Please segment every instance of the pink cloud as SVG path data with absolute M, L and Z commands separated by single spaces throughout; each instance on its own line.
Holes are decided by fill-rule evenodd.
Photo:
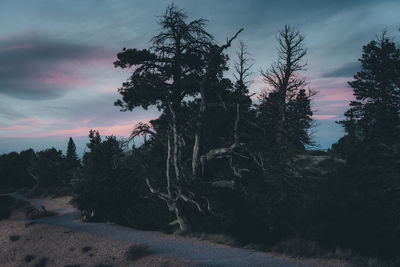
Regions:
M 353 99 L 354 99 L 353 92 L 346 88 L 336 88 L 334 89 L 324 90 L 320 90 L 318 94 L 315 97 L 316 101 L 349 101 Z
M 106 67 L 108 68 L 113 67 L 113 63 L 116 59 L 116 52 L 111 49 L 104 48 L 100 49 L 95 49 L 87 54 L 88 55 L 80 58 L 74 58 L 64 59 L 61 63 L 68 66 L 72 67 L 76 67 L 78 65 L 84 65 L 94 67 Z
M 18 121 L 25 122 L 30 122 L 36 124 L 44 125 L 53 124 L 61 121 L 59 120 L 50 120 L 48 121 L 42 120 L 32 117 L 33 118 L 29 118 L 20 120 Z
M 42 133 L 37 136 L 38 137 L 55 136 L 61 137 L 76 136 L 87 136 L 89 132 L 91 129 L 96 130 L 98 130 L 101 134 L 102 135 L 107 135 L 128 136 L 132 131 L 137 122 L 133 123 L 127 124 L 124 125 L 118 124 L 110 126 L 94 127 L 82 127 L 71 129 L 62 130 L 58 130 L 46 133 Z
M 101 135 L 106 136 L 114 135 L 117 136 L 129 136 L 132 131 L 137 123 L 141 122 L 141 120 L 137 120 L 127 124 L 117 124 L 109 126 L 91 127 L 77 127 L 75 128 L 58 130 L 34 131 L 29 132 L 27 129 L 33 129 L 31 128 L 27 128 L 22 132 L 17 132 L 13 134 L 1 134 L 0 132 L 0 137 L 9 138 L 21 138 L 28 137 L 32 138 L 55 137 L 61 137 L 63 138 L 71 136 L 74 137 L 87 136 L 91 129 L 99 131 Z M 143 122 L 147 122 L 151 120 L 151 119 L 143 121 Z M 13 130 L 20 130 L 18 127 Z M 85 122 L 85 120 L 81 122 Z
M 316 114 L 318 115 L 313 115 L 313 119 L 318 120 L 337 120 L 338 118 L 338 116 L 336 115 L 331 114 L 327 115 L 320 115 Z
M 39 81 L 49 85 L 82 85 L 87 84 L 89 83 L 88 79 L 85 79 L 80 77 L 76 74 L 71 73 L 67 74 L 64 73 L 63 74 L 61 70 L 59 72 L 51 71 L 43 73 L 42 77 L 38 79 Z
M 341 103 L 335 103 L 329 104 L 325 102 L 318 102 L 313 105 L 315 112 L 316 113 L 323 112 L 321 113 L 330 114 L 334 114 L 343 115 L 344 112 L 349 108 L 348 101 Z
M 348 87 L 346 78 L 323 78 L 319 79 L 315 79 L 310 82 L 310 87 L 317 91 L 319 93 L 315 97 L 315 101 L 349 101 L 354 99 L 353 93 L 352 89 Z
M 352 89 L 348 87 L 347 82 L 347 78 L 319 78 L 310 80 L 309 87 L 319 93 L 314 97 L 316 102 L 323 101 L 349 101 L 354 99 L 353 93 Z M 253 82 L 251 86 L 253 92 L 259 92 L 263 89 L 269 88 L 269 85 L 266 84 L 262 76 L 258 76 Z M 257 101 L 257 96 L 253 96 L 252 99 Z
M 1 127 L 0 126 L 0 131 L 17 131 L 29 129 L 29 126 L 25 125 L 11 125 L 13 126 Z
M 85 119 L 80 122 L 81 125 L 87 125 L 91 120 L 92 122 L 93 118 L 87 118 L 89 119 Z
M 348 107 L 348 103 L 347 102 L 345 103 L 336 103 L 325 105 L 324 106 L 324 107 L 329 108 L 341 108 L 346 107 L 346 108 Z
M 47 121 L 39 119 L 33 117 L 31 118 L 21 119 L 16 121 L 16 123 L 4 127 L 0 127 L 0 131 L 22 131 L 26 132 L 27 130 L 38 129 L 39 129 L 46 125 L 50 125 L 55 124 L 59 122 L 61 122 L 61 120 L 49 120 Z M 1 137 L 1 132 L 0 135 Z

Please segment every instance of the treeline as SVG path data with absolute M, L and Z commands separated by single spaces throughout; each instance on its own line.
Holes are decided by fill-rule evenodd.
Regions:
M 54 148 L 47 149 L 37 152 L 32 149 L 25 150 L 19 153 L 15 152 L 4 154 L 0 156 L 0 189 L 8 191 L 23 188 L 32 190 L 31 194 L 38 195 L 48 192 L 53 193 L 55 188 L 66 187 L 71 189 L 71 180 L 77 177 L 80 166 L 80 160 L 76 153 L 76 148 L 72 138 L 70 138 L 68 143 L 67 154 L 63 155 L 62 151 Z
M 362 69 L 349 84 L 354 91 L 355 98 L 341 123 L 347 133 L 327 152 L 310 150 L 314 145 L 310 130 L 313 125 L 311 103 L 313 94 L 302 75 L 306 69 L 305 58 L 307 51 L 302 33 L 287 24 L 279 33 L 277 61 L 261 73 L 269 89 L 258 94 L 258 101 L 252 101 L 249 90 L 252 61 L 243 42 L 239 42 L 239 49 L 232 65 L 234 79 L 227 78 L 230 59 L 225 53 L 239 37 L 242 29 L 220 46 L 206 29 L 206 21 L 201 19 L 189 21 L 184 13 L 173 5 L 168 7 L 159 22 L 161 29 L 152 39 L 149 49 L 125 49 L 117 55 L 115 67 L 131 70 L 131 76 L 120 88 L 121 99 L 114 103 L 123 111 L 156 106 L 161 113 L 159 117 L 147 123 L 139 123 L 127 140 L 117 140 L 114 136 L 102 138 L 98 131 L 90 131 L 88 150 L 83 156 L 74 187 L 74 201 L 89 220 L 109 220 L 139 228 L 185 233 L 199 232 L 230 235 L 243 244 L 260 244 L 270 247 L 282 247 L 286 240 L 302 240 L 296 246 L 305 246 L 305 240 L 328 250 L 336 248 L 350 249 L 358 254 L 395 259 L 400 253 L 400 48 L 385 34 L 363 47 L 363 54 L 360 60 Z M 141 136 L 144 141 L 128 150 L 124 148 Z M 315 255 L 305 247 L 302 253 L 307 256 Z

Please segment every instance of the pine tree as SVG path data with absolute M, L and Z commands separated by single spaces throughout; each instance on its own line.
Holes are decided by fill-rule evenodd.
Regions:
M 399 142 L 400 130 L 400 49 L 396 47 L 395 43 L 383 33 L 381 37 L 372 41 L 367 45 L 363 47 L 363 53 L 360 61 L 363 69 L 354 76 L 354 81 L 349 82 L 350 86 L 354 91 L 355 100 L 350 102 L 350 108 L 345 114 L 346 120 L 340 122 L 345 128 L 346 132 L 350 135 L 367 142 L 382 143 L 387 145 L 391 145 Z
M 363 250 L 380 256 L 398 255 L 400 235 L 398 229 L 400 221 L 399 213 L 400 161 L 400 51 L 394 42 L 383 33 L 380 37 L 364 46 L 362 56 L 360 60 L 362 69 L 354 76 L 354 80 L 348 83 L 354 92 L 355 100 L 350 102 L 350 109 L 344 113 L 346 119 L 340 122 L 345 128 L 347 135 L 342 138 L 332 147 L 334 151 L 342 153 L 346 160 L 345 171 L 337 175 L 346 182 L 344 199 L 346 206 L 343 210 L 341 219 L 348 224 L 349 218 L 358 228 L 347 232 L 352 233 L 348 238 Z M 364 225 L 360 229 L 358 225 Z
M 287 103 L 287 120 L 286 127 L 288 134 L 288 146 L 293 148 L 298 151 L 303 150 L 306 146 L 313 145 L 313 142 L 309 132 L 309 130 L 313 125 L 313 121 L 312 117 L 313 113 L 311 109 L 310 97 L 307 93 L 305 89 L 301 89 L 297 94 L 295 99 L 291 100 Z
M 77 155 L 76 150 L 76 146 L 71 136 L 68 143 L 66 158 L 67 164 L 68 169 L 72 169 L 77 167 L 80 165 L 80 161 Z

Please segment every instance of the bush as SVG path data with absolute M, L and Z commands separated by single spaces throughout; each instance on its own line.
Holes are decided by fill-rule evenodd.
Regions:
M 34 266 L 35 267 L 45 267 L 47 265 L 48 259 L 44 257 L 40 259 Z
M 89 246 L 86 246 L 81 249 L 82 253 L 85 253 L 91 250 L 93 248 Z
M 21 237 L 17 235 L 13 235 L 9 237 L 9 240 L 14 242 L 19 240 L 20 238 Z
M 26 257 L 25 255 L 24 261 L 27 263 L 31 262 L 34 258 L 35 260 L 35 256 L 33 255 L 27 255 Z
M 129 247 L 127 251 L 127 259 L 131 261 L 133 261 L 144 257 L 148 255 L 150 255 L 149 247 L 148 245 L 140 244 L 134 244 Z
M 92 221 L 111 221 L 140 229 L 155 230 L 163 229 L 168 224 L 170 216 L 163 203 L 153 197 L 149 192 L 142 175 L 139 164 L 139 156 L 133 153 L 129 157 L 123 153 L 119 143 L 115 137 L 107 137 L 103 141 L 99 133 L 92 131 L 89 137 L 90 141 L 87 146 L 91 150 L 85 153 L 79 179 L 74 187 L 74 195 L 73 200 L 81 211 L 86 215 L 86 219 Z

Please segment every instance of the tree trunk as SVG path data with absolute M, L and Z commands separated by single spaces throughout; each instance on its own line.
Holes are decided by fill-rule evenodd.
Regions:
M 173 163 L 175 171 L 176 179 L 179 180 L 180 180 L 181 176 L 181 171 L 180 173 L 181 168 L 179 164 L 179 152 L 180 154 L 179 147 L 179 138 L 177 128 L 176 120 L 176 116 L 174 111 L 171 105 L 169 103 L 169 107 L 172 117 L 172 126 L 170 123 L 170 127 L 173 135 Z
M 285 126 L 285 108 L 286 104 L 285 101 L 281 101 L 279 105 L 279 113 L 280 117 L 277 124 L 277 125 L 276 144 L 280 147 L 284 147 L 285 145 L 285 132 L 284 134 L 285 129 L 284 124 Z
M 180 206 L 178 201 L 175 205 L 174 211 L 176 218 L 176 220 L 170 224 L 178 224 L 179 226 L 179 233 L 186 233 L 190 231 L 191 229 L 190 225 L 188 221 L 181 211 L 181 207 L 177 207 Z
M 193 178 L 198 177 L 200 172 L 200 143 L 201 145 L 200 135 L 199 131 L 196 131 L 195 136 L 194 144 L 193 148 L 192 163 L 192 174 Z

